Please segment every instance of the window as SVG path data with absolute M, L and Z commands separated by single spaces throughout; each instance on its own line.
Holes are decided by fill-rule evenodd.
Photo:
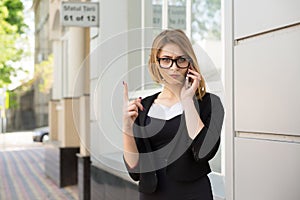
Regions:
M 222 100 L 224 95 L 222 77 L 223 72 L 222 55 L 221 26 L 221 0 L 144 0 L 142 1 L 141 44 L 143 45 L 140 53 L 141 59 L 139 59 L 141 66 L 133 71 L 129 77 L 129 85 L 134 86 L 128 89 L 132 90 L 131 97 L 134 98 L 140 96 L 146 96 L 155 90 L 159 90 L 161 86 L 154 84 L 147 70 L 148 60 L 153 38 L 164 29 L 169 28 L 176 29 L 176 28 L 184 30 L 187 35 L 191 40 L 195 50 L 201 70 L 206 80 L 208 91 L 218 95 Z M 212 170 L 223 175 L 222 168 L 222 153 L 224 146 L 222 143 L 218 153 L 211 162 Z M 128 68 L 132 71 L 132 66 Z
M 142 24 L 142 30 L 144 27 L 144 33 L 142 43 L 146 47 L 151 47 L 153 38 L 163 29 L 168 28 L 174 28 L 183 29 L 192 42 L 200 67 L 201 72 L 205 78 L 208 92 L 216 94 L 223 100 L 224 96 L 223 78 L 224 70 L 222 60 L 221 19 L 221 0 L 143 0 L 142 7 L 143 13 L 142 17 L 144 20 Z M 224 172 L 225 166 L 224 157 L 225 141 L 224 132 L 225 128 L 223 126 L 222 141 L 219 150 L 214 158 L 210 163 L 213 172 L 210 177 L 215 195 L 225 198 L 224 179 Z M 141 61 L 144 66 L 141 72 L 141 77 L 145 77 L 140 82 L 146 86 L 141 88 L 140 93 L 136 91 L 136 97 L 149 94 L 150 93 L 149 89 L 155 88 L 155 84 L 147 84 L 152 82 L 147 72 L 147 64 L 149 53 L 150 55 L 149 49 L 143 47 L 142 57 Z M 152 27 L 149 29 L 146 27 Z

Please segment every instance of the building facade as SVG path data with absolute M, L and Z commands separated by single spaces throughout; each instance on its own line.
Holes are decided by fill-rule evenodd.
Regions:
M 61 0 L 51 0 L 50 5 L 50 35 L 54 57 L 54 83 L 52 97 L 49 106 L 50 141 L 47 148 L 46 172 L 61 187 L 72 184 L 79 184 L 79 199 L 138 199 L 137 184 L 128 177 L 122 158 L 122 104 L 123 80 L 129 84 L 129 98 L 143 97 L 160 90 L 160 86 L 153 83 L 147 71 L 148 57 L 153 38 L 162 30 L 168 28 L 182 28 L 193 43 L 209 91 L 220 96 L 226 108 L 226 119 L 224 125 L 220 150 L 211 164 L 213 171 L 210 175 L 215 200 L 230 199 L 236 200 L 253 199 L 275 200 L 280 199 L 298 199 L 300 195 L 296 187 L 299 176 L 298 170 L 300 162 L 296 155 L 299 154 L 299 106 L 297 102 L 300 92 L 288 92 L 287 88 L 296 88 L 300 85 L 297 76 L 299 72 L 299 60 L 296 52 L 299 52 L 299 2 L 294 0 L 282 1 L 225 1 L 219 2 L 220 9 L 212 9 L 210 14 L 200 9 L 207 5 L 195 0 L 99 0 L 99 24 L 95 27 L 61 26 L 62 17 Z M 213 17 L 205 23 L 212 23 L 203 34 L 205 27 L 200 25 L 207 16 Z M 219 26 L 219 37 L 208 30 Z M 223 26 L 214 24 L 218 23 L 215 18 L 223 19 Z M 281 182 L 284 186 L 284 190 L 276 190 Z M 269 13 L 265 11 L 272 4 L 273 10 Z M 287 95 L 289 104 L 285 104 Z
M 35 44 L 34 53 L 35 75 L 32 82 L 34 95 L 33 104 L 34 115 L 35 117 L 34 119 L 35 123 L 34 127 L 40 127 L 48 125 L 48 103 L 51 98 L 51 85 L 47 90 L 43 91 L 40 86 L 44 84 L 46 76 L 45 78 L 41 73 L 38 73 L 37 67 L 43 62 L 49 60 L 49 57 L 52 53 L 52 49 L 51 42 L 49 39 L 49 1 L 43 0 L 40 1 L 36 0 L 33 3 L 32 7 L 35 17 Z
M 298 58 L 300 43 L 300 15 L 298 11 L 300 7 L 300 2 L 292 0 L 286 1 L 281 0 L 277 1 L 250 1 L 242 0 L 240 1 L 224 1 L 225 21 L 225 62 L 226 106 L 227 110 L 226 121 L 226 171 L 225 175 L 226 191 L 226 199 L 247 200 L 254 199 L 273 200 L 288 199 L 295 200 L 300 198 L 300 193 L 296 185 L 300 177 L 298 170 L 300 163 L 298 156 L 300 152 L 299 135 L 300 131 L 299 120 L 300 105 L 296 102 L 300 99 L 299 84 L 300 62 Z

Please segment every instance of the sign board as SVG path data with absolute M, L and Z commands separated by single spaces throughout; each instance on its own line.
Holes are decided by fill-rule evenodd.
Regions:
M 180 29 L 186 29 L 186 7 L 184 6 L 168 6 L 168 26 L 169 28 Z M 160 5 L 153 5 L 153 26 L 156 27 L 162 27 L 162 6 Z
M 97 2 L 68 2 L 62 1 L 61 4 L 61 24 L 64 26 L 68 26 L 87 27 L 98 27 L 99 23 L 99 3 Z

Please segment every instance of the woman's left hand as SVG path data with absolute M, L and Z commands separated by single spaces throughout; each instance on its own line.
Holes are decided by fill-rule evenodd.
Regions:
M 196 91 L 199 86 L 201 79 L 201 75 L 197 72 L 191 69 L 188 69 L 188 71 L 185 82 L 181 90 L 181 101 L 183 101 L 189 99 L 191 100 L 195 94 Z M 188 80 L 193 80 L 189 82 Z

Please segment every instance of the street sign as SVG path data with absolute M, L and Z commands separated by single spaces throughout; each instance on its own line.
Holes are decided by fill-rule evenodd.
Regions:
M 62 1 L 61 4 L 61 24 L 64 26 L 88 27 L 98 27 L 99 23 L 99 3 L 97 2 L 70 2 Z

